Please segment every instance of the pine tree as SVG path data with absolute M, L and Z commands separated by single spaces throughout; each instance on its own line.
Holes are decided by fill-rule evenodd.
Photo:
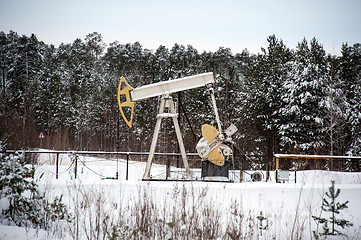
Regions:
M 345 43 L 342 47 L 341 68 L 341 78 L 343 82 L 344 86 L 344 90 L 348 105 L 348 108 L 346 114 L 346 118 L 348 122 L 347 128 L 350 142 L 348 150 L 347 148 L 347 153 L 351 155 L 361 155 L 361 117 L 361 105 L 360 101 L 361 93 L 361 44 L 356 44 L 353 46 L 349 46 Z M 360 171 L 360 165 L 357 170 Z
M 325 144 L 324 136 L 326 131 L 324 115 L 327 109 L 324 103 L 327 96 L 326 92 L 327 68 L 326 56 L 322 46 L 314 39 L 311 40 L 309 48 L 308 43 L 305 39 L 299 43 L 295 55 L 295 59 L 292 64 L 292 68 L 288 73 L 287 81 L 283 84 L 285 91 L 281 97 L 284 104 L 280 108 L 279 113 L 283 116 L 283 120 L 280 126 L 281 144 L 284 149 L 289 149 L 293 151 L 306 153 L 310 152 L 315 153 L 319 153 L 322 148 Z
M 289 79 L 288 75 L 293 58 L 293 54 L 291 50 L 286 47 L 282 40 L 277 39 L 274 34 L 267 39 L 269 43 L 267 50 L 262 48 L 263 54 L 257 56 L 252 65 L 254 65 L 247 72 L 245 84 L 245 88 L 246 94 L 243 94 L 244 98 L 242 100 L 244 104 L 244 109 L 247 110 L 244 118 L 248 119 L 258 132 L 259 136 L 255 141 L 260 143 L 263 147 L 263 153 L 271 155 L 273 152 L 278 151 L 279 133 L 279 128 L 283 118 L 284 118 L 283 113 L 278 110 L 284 106 L 282 99 L 282 95 L 284 94 L 284 83 Z
M 12 223 L 21 226 L 48 229 L 51 223 L 52 222 L 64 219 L 71 222 L 71 217 L 68 212 L 66 206 L 61 202 L 62 197 L 55 197 L 54 203 L 49 201 L 38 191 L 37 185 L 34 180 L 27 177 L 32 174 L 31 170 L 25 161 L 24 153 L 16 152 L 10 154 L 6 153 L 6 143 L 0 140 L 0 199 L 3 203 L 8 202 L 7 206 L 1 210 L 0 220 L 9 224 Z
M 341 210 L 348 208 L 347 203 L 348 205 L 349 201 L 343 202 L 345 203 L 336 202 L 336 198 L 340 195 L 340 189 L 335 189 L 335 181 L 331 181 L 331 187 L 329 187 L 329 192 L 325 193 L 327 198 L 323 198 L 321 207 L 322 211 L 331 213 L 329 219 L 321 217 L 312 216 L 315 221 L 319 224 L 323 224 L 323 232 L 319 234 L 324 236 L 331 235 L 346 235 L 336 229 L 336 226 L 342 227 L 343 230 L 346 227 L 353 226 L 352 223 L 344 219 L 340 219 L 335 215 L 340 214 Z M 314 230 L 314 235 L 317 239 L 319 233 Z M 331 228 L 329 225 L 327 224 L 331 224 Z
M 329 155 L 345 155 L 346 134 L 345 130 L 347 121 L 345 113 L 347 108 L 347 102 L 346 97 L 344 93 L 344 87 L 341 79 L 339 76 L 340 69 L 339 58 L 334 56 L 328 56 L 327 60 L 328 64 L 328 75 L 326 91 L 326 99 L 322 104 L 326 107 L 326 111 L 324 114 L 325 123 L 327 127 L 326 134 L 327 132 L 326 142 L 326 146 L 329 146 Z M 333 169 L 331 165 L 331 170 Z
M 37 211 L 37 204 L 29 199 L 34 197 L 36 200 L 36 190 L 34 181 L 28 180 L 23 177 L 31 173 L 28 167 L 23 166 L 25 163 L 23 154 L 16 152 L 13 154 L 7 155 L 5 152 L 6 148 L 4 142 L 0 142 L 1 153 L 0 160 L 1 167 L 0 168 L 0 199 L 7 199 L 9 204 L 7 208 L 2 210 L 2 216 L 20 226 L 26 225 L 31 218 L 33 218 L 32 214 Z M 31 194 L 30 198 L 23 196 L 25 191 L 29 191 Z
M 11 30 L 8 34 L 0 33 L 0 134 L 10 135 L 9 144 L 12 148 L 27 147 L 38 147 L 35 136 L 40 130 L 46 132 L 52 145 L 46 147 L 114 150 L 116 145 L 127 145 L 136 151 L 148 149 L 151 139 L 157 102 L 155 98 L 137 103 L 135 116 L 134 121 L 136 128 L 128 129 L 122 125 L 116 99 L 116 90 L 119 79 L 123 74 L 133 87 L 195 74 L 212 71 L 216 80 L 216 98 L 222 121 L 235 122 L 245 140 L 234 139 L 242 143 L 244 151 L 271 154 L 275 151 L 284 151 L 360 155 L 361 151 L 360 121 L 361 107 L 359 99 L 361 95 L 361 44 L 342 45 L 342 57 L 327 58 L 322 46 L 313 38 L 309 43 L 305 40 L 301 42 L 295 51 L 288 49 L 282 41 L 273 35 L 268 38 L 268 48 L 262 48 L 262 54 L 252 55 L 246 50 L 240 54 L 233 55 L 231 49 L 221 47 L 218 51 L 200 53 L 190 45 L 186 46 L 175 44 L 170 50 L 161 45 L 155 52 L 143 48 L 139 42 L 122 44 L 116 41 L 105 48 L 101 35 L 95 32 L 87 35 L 84 40 L 77 39 L 72 43 L 64 43 L 57 47 L 40 42 L 35 35 L 21 36 Z M 206 88 L 199 88 L 182 93 L 182 102 L 195 133 L 199 134 L 200 124 L 214 120 L 208 94 Z M 185 133 L 186 150 L 193 151 L 193 138 L 187 120 L 180 121 Z M 361 170 L 361 161 L 347 161 L 347 170 Z M 128 144 L 135 141 L 139 144 Z
M 268 220 L 263 214 L 261 210 L 260 212 L 260 213 L 261 214 L 256 217 L 259 221 L 259 227 L 258 227 L 260 231 L 260 236 L 262 236 L 262 234 L 263 230 L 267 230 L 269 229 L 269 225 Z M 265 223 L 262 221 L 266 221 Z
M 3 124 L 1 124 L 0 131 L 4 125 L 7 133 L 9 128 L 17 131 L 17 135 L 13 141 L 17 147 L 32 147 L 34 143 L 30 136 L 35 132 L 33 112 L 34 94 L 37 84 L 38 77 L 44 63 L 42 57 L 41 46 L 45 44 L 38 41 L 37 37 L 33 34 L 29 37 L 25 36 L 20 36 L 16 33 L 11 31 L 8 35 L 1 33 L 0 60 L 1 72 L 2 92 L 0 101 L 2 106 L 2 116 Z

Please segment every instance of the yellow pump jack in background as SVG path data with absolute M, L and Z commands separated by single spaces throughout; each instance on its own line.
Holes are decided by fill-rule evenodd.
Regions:
M 211 125 L 205 123 L 202 127 L 202 136 L 196 147 L 198 153 L 203 161 L 209 161 L 218 166 L 223 166 L 228 157 L 232 155 L 232 149 L 223 143 L 231 140 L 231 136 L 238 130 L 232 123 L 223 133 L 221 123 L 219 117 L 215 99 L 213 86 L 215 81 L 212 73 L 205 73 L 188 77 L 150 84 L 133 89 L 126 81 L 124 77 L 122 77 L 118 87 L 118 102 L 121 114 L 128 126 L 132 127 L 133 116 L 134 112 L 135 102 L 157 96 L 161 96 L 160 105 L 156 124 L 150 149 L 146 168 L 143 176 L 143 180 L 150 180 L 150 172 L 162 119 L 170 117 L 173 120 L 185 170 L 188 178 L 192 180 L 192 174 L 190 170 L 177 117 L 178 116 L 177 109 L 170 94 L 182 91 L 206 86 L 209 90 L 217 124 L 218 129 Z M 126 117 L 126 112 L 129 113 Z

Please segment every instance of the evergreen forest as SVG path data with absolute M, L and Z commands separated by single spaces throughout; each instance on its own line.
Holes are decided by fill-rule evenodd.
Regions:
M 341 155 L 361 155 L 361 44 L 342 44 L 340 57 L 326 54 L 322 44 L 315 39 L 301 39 L 295 49 L 290 49 L 274 35 L 268 36 L 268 46 L 264 46 L 257 55 L 246 50 L 234 54 L 230 48 L 221 47 L 215 52 L 200 52 L 193 47 L 176 44 L 171 48 L 160 46 L 154 50 L 143 48 L 140 42 L 123 44 L 117 41 L 109 44 L 104 43 L 100 33 L 89 33 L 84 39 L 75 39 L 73 43 L 63 43 L 56 47 L 39 40 L 36 35 L 27 36 L 11 31 L 7 33 L 0 32 L 0 139 L 6 139 L 9 149 L 46 148 L 60 150 L 87 150 L 147 152 L 149 148 L 153 133 L 159 98 L 154 98 L 137 102 L 135 108 L 133 127 L 129 128 L 121 117 L 117 101 L 117 88 L 122 75 L 133 88 L 148 84 L 213 71 L 216 80 L 215 95 L 221 120 L 225 124 L 231 122 L 239 128 L 234 137 L 235 144 L 246 154 L 271 155 L 275 153 L 322 154 Z M 204 87 L 174 94 L 179 106 L 179 119 L 187 151 L 194 152 L 196 143 L 201 136 L 201 126 L 215 120 L 208 90 Z M 176 143 L 176 135 L 171 123 L 164 122 L 163 143 L 158 151 L 172 152 Z M 40 132 L 44 133 L 45 139 L 39 139 Z

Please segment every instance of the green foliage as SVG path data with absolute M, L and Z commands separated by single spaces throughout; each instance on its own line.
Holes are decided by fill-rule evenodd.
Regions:
M 68 214 L 66 206 L 62 202 L 62 197 L 57 197 L 51 202 L 42 195 L 40 193 L 37 188 L 38 187 L 32 178 L 24 177 L 31 175 L 31 168 L 25 164 L 24 154 L 17 152 L 10 154 L 6 153 L 6 145 L 0 140 L 0 199 L 3 203 L 7 203 L 3 209 L 1 209 L 1 220 L 4 222 L 12 223 L 18 226 L 22 226 L 47 229 L 51 226 L 52 223 L 61 220 L 71 221 L 71 216 Z
M 257 56 L 252 63 L 253 66 L 250 66 L 250 71 L 246 74 L 245 84 L 243 104 L 245 104 L 244 110 L 247 118 L 250 123 L 256 125 L 259 134 L 255 136 L 259 143 L 264 146 L 262 151 L 270 154 L 275 151 L 278 151 L 279 133 L 279 126 L 283 117 L 279 109 L 284 105 L 282 101 L 283 87 L 284 82 L 288 79 L 288 74 L 290 70 L 290 63 L 294 57 L 292 51 L 286 47 L 282 40 L 277 39 L 274 34 L 267 39 L 269 45 L 267 49 L 262 48 L 263 54 Z
M 12 149 L 39 147 L 40 143 L 36 137 L 41 130 L 47 136 L 42 147 L 61 149 L 146 151 L 150 145 L 158 99 L 137 102 L 134 117 L 134 128 L 129 129 L 121 119 L 117 102 L 117 86 L 122 75 L 134 87 L 210 71 L 215 74 L 215 94 L 221 121 L 235 123 L 239 130 L 239 134 L 234 135 L 234 139 L 243 152 L 270 155 L 274 152 L 315 153 L 320 154 L 361 155 L 360 103 L 361 85 L 361 44 L 342 45 L 342 56 L 327 56 L 322 45 L 314 38 L 309 41 L 303 39 L 294 50 L 287 47 L 282 40 L 273 35 L 267 37 L 268 45 L 258 54 L 252 54 L 245 50 L 241 53 L 233 54 L 230 48 L 221 47 L 215 52 L 199 52 L 194 47 L 177 44 L 170 48 L 161 45 L 155 51 L 144 49 L 139 42 L 122 44 L 116 41 L 106 47 L 99 32 L 89 33 L 84 40 L 76 39 L 71 43 L 62 43 L 57 48 L 38 40 L 36 35 L 20 36 L 11 30 L 8 34 L 0 32 L 0 125 L 0 135 L 9 136 L 9 144 Z M 207 89 L 200 88 L 182 92 L 181 97 L 183 110 L 189 118 L 189 124 L 183 113 L 179 115 L 187 151 L 194 152 L 194 137 L 190 130 L 190 124 L 199 138 L 201 125 L 213 121 L 214 117 Z M 348 170 L 361 170 L 361 161 L 346 162 Z M 175 137 L 171 132 L 168 143 Z
M 313 38 L 309 45 L 305 38 L 298 46 L 295 54 L 295 58 L 287 75 L 287 79 L 283 84 L 285 90 L 282 95 L 282 99 L 285 104 L 280 108 L 280 112 L 284 118 L 281 122 L 280 126 L 281 144 L 283 148 L 299 151 L 307 153 L 311 150 L 314 151 L 325 146 L 325 141 L 327 126 L 325 123 L 324 113 L 328 112 L 325 102 L 327 101 L 326 90 L 328 87 L 326 82 L 328 78 L 327 71 L 326 55 L 321 45 Z
M 322 204 L 321 209 L 327 213 L 330 213 L 331 215 L 328 219 L 320 216 L 312 216 L 317 223 L 322 225 L 322 232 L 313 231 L 314 236 L 317 238 L 320 236 L 337 235 L 345 235 L 340 231 L 336 229 L 336 226 L 342 227 L 343 230 L 346 227 L 353 226 L 353 224 L 345 219 L 341 219 L 337 218 L 337 216 L 341 210 L 348 208 L 347 203 L 348 205 L 349 201 L 342 203 L 336 201 L 336 199 L 340 193 L 340 189 L 335 189 L 335 181 L 331 181 L 331 187 L 329 187 L 329 191 L 325 193 L 326 197 L 322 199 Z

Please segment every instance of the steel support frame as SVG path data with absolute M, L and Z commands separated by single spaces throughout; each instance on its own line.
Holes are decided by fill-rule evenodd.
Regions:
M 151 179 L 150 175 L 151 167 L 155 152 L 162 120 L 164 118 L 171 117 L 173 121 L 181 154 L 183 162 L 186 172 L 188 178 L 192 177 L 188 162 L 184 145 L 177 117 L 178 117 L 177 111 L 172 98 L 168 94 L 164 94 L 161 99 L 159 110 L 159 112 L 157 116 L 157 120 L 150 149 L 148 157 L 147 163 L 143 177 L 143 180 L 147 180 Z M 170 109 L 170 112 L 166 113 L 165 111 L 166 107 Z

